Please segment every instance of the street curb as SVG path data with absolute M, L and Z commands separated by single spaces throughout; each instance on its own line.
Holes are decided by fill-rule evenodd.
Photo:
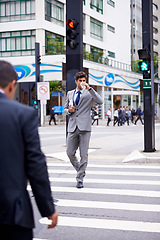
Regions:
M 132 162 L 137 163 L 160 163 L 160 151 L 156 151 L 152 153 L 149 153 L 143 152 L 143 155 L 139 150 L 135 150 L 129 154 L 122 162 L 125 163 L 131 163 L 129 162 L 134 163 Z

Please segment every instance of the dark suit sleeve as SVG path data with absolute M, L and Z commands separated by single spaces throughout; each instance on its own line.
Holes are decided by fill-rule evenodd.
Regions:
M 35 110 L 31 108 L 25 115 L 25 120 L 23 126 L 22 125 L 23 130 L 23 134 L 25 150 L 25 158 L 26 164 L 25 162 L 27 172 L 27 176 L 30 182 L 31 187 L 38 207 L 42 217 L 46 217 L 50 216 L 54 213 L 55 209 L 51 192 L 46 163 L 44 154 L 42 152 L 40 148 L 40 141 L 38 131 L 38 119 L 37 114 Z

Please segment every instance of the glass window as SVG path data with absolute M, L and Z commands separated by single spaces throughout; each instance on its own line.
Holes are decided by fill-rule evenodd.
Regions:
M 0 1 L 0 22 L 6 22 L 19 21 L 35 19 L 35 0 L 11 0 L 9 1 Z
M 98 40 L 102 41 L 103 39 L 103 23 L 100 22 L 95 19 L 91 18 L 90 19 L 90 33 L 91 37 L 92 37 Z
M 45 0 L 45 19 L 48 21 L 52 22 L 56 22 L 56 24 L 59 24 L 63 26 L 64 22 L 64 4 L 54 0 Z
M 107 29 L 112 32 L 115 33 L 115 28 L 113 26 L 107 25 Z
M 107 0 L 107 2 L 110 6 L 115 7 L 115 2 L 111 0 Z
M 103 0 L 90 0 L 90 8 L 96 11 L 101 13 L 102 15 L 103 13 Z
M 108 51 L 108 57 L 116 58 L 115 57 L 115 53 L 110 51 Z
M 0 33 L 0 55 L 1 57 L 6 56 L 15 56 L 30 55 L 34 55 L 35 53 L 35 31 L 33 30 L 29 30 L 31 31 L 19 31 L 3 33 Z
M 83 14 L 83 34 L 85 34 L 85 14 Z
M 64 54 L 65 53 L 64 38 L 63 36 L 59 35 L 46 31 L 45 36 L 46 34 L 45 39 L 45 51 L 46 55 L 60 54 Z

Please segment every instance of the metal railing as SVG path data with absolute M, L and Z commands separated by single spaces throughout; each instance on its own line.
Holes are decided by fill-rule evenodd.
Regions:
M 89 53 L 84 51 L 83 54 L 83 59 L 94 62 L 102 64 L 116 68 L 128 71 L 132 71 L 131 69 L 131 65 L 127 64 L 117 61 L 110 59 L 109 59 L 106 57 L 99 56 L 98 54 Z M 48 55 L 53 55 L 66 54 L 66 46 L 62 45 L 52 45 L 48 46 L 45 46 L 45 54 Z

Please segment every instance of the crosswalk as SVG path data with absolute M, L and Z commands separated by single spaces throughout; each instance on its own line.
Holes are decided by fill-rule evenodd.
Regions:
M 141 234 L 141 239 L 146 239 L 146 234 L 151 234 L 149 239 L 160 240 L 160 166 L 146 165 L 107 165 L 89 164 L 87 168 L 83 189 L 78 189 L 75 187 L 76 183 L 76 173 L 73 169 L 70 163 L 49 162 L 48 165 L 48 169 L 52 191 L 55 199 L 55 203 L 60 216 L 59 217 L 58 226 L 56 232 L 57 239 L 64 239 L 59 235 L 63 234 L 63 228 L 65 228 L 65 233 L 66 235 L 69 228 L 85 230 L 86 234 L 90 234 L 89 231 L 90 229 L 103 232 L 105 230 L 105 239 L 101 236 L 99 239 L 103 240 L 108 239 L 112 231 L 113 239 L 117 239 L 115 234 L 120 231 L 122 235 L 130 231 L 130 236 L 127 237 L 128 240 L 137 239 L 132 237 L 132 234 Z M 49 239 L 44 234 L 44 239 Z M 71 235 L 67 238 L 72 240 Z M 81 235 L 78 239 L 78 240 L 82 239 Z M 138 240 L 140 236 L 136 235 Z M 29 186 L 27 190 L 31 190 Z M 43 222 L 45 224 L 45 218 Z

